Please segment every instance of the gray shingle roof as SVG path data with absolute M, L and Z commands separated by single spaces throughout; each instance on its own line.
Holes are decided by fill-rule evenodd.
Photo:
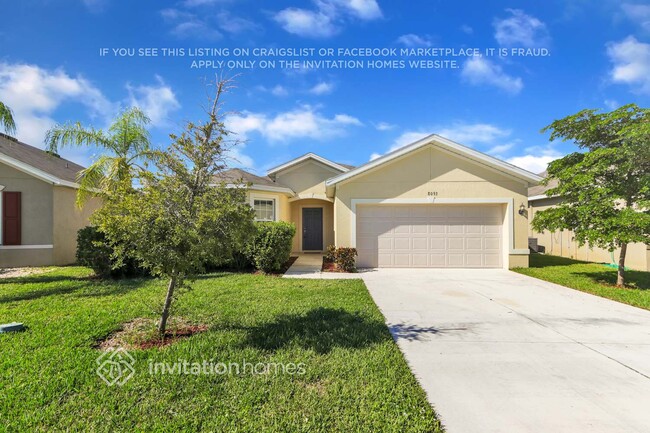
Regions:
M 85 168 L 73 162 L 50 154 L 40 149 L 21 142 L 14 138 L 0 132 L 0 153 L 5 155 L 62 180 L 70 182 L 76 182 L 76 177 L 78 172 Z
M 556 187 L 558 183 L 557 179 L 553 179 L 546 185 L 541 185 L 543 184 L 538 185 L 528 188 L 528 197 L 538 196 L 539 195 L 543 195 L 550 189 Z M 547 172 L 544 171 L 538 174 L 538 175 L 544 178 L 547 176 Z
M 237 182 L 243 180 L 244 182 L 261 185 L 276 186 L 280 186 L 270 178 L 267 176 L 261 177 L 238 168 L 234 168 L 225 171 L 219 174 L 216 180 L 218 181 L 231 182 Z

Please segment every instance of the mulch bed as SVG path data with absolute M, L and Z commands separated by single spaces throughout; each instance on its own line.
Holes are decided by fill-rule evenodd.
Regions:
M 321 270 L 323 272 L 343 273 L 347 273 L 344 270 L 340 269 L 336 263 L 327 261 L 324 258 Z
M 106 351 L 118 348 L 124 348 L 130 350 L 143 350 L 153 348 L 158 348 L 167 346 L 177 341 L 208 330 L 210 326 L 203 324 L 198 324 L 188 323 L 184 318 L 171 318 L 164 336 L 161 336 L 157 331 L 158 319 L 139 318 L 129 322 L 125 323 L 121 329 L 109 335 L 105 338 L 97 342 L 95 346 L 98 350 Z

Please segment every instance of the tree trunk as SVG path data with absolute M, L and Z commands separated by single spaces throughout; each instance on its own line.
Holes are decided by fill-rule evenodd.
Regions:
M 625 283 L 625 262 L 627 247 L 628 243 L 623 243 L 621 247 L 620 255 L 618 264 L 617 287 L 623 287 Z
M 167 293 L 158 329 L 161 335 L 164 336 L 169 315 L 171 304 L 172 304 L 173 296 L 176 284 L 176 277 L 172 277 L 169 282 L 168 287 Z

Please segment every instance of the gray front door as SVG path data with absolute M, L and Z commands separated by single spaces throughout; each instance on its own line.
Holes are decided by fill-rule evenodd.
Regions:
M 319 251 L 323 249 L 323 212 L 322 208 L 302 208 L 302 248 L 304 251 L 313 250 Z

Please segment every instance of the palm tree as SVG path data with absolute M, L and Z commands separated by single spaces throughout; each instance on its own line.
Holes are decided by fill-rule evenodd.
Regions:
M 12 135 L 16 133 L 16 127 L 12 111 L 8 106 L 0 102 L 0 124 L 3 128 L 7 134 Z
M 90 197 L 106 195 L 122 185 L 130 186 L 140 167 L 137 162 L 148 153 L 150 148 L 150 137 L 147 129 L 150 119 L 139 108 L 135 107 L 122 111 L 106 131 L 83 126 L 79 123 L 58 125 L 48 131 L 45 140 L 47 151 L 57 155 L 59 147 L 68 146 L 86 147 L 97 146 L 106 152 L 87 168 L 78 173 L 77 178 L 80 185 L 77 196 L 77 204 L 81 207 Z

